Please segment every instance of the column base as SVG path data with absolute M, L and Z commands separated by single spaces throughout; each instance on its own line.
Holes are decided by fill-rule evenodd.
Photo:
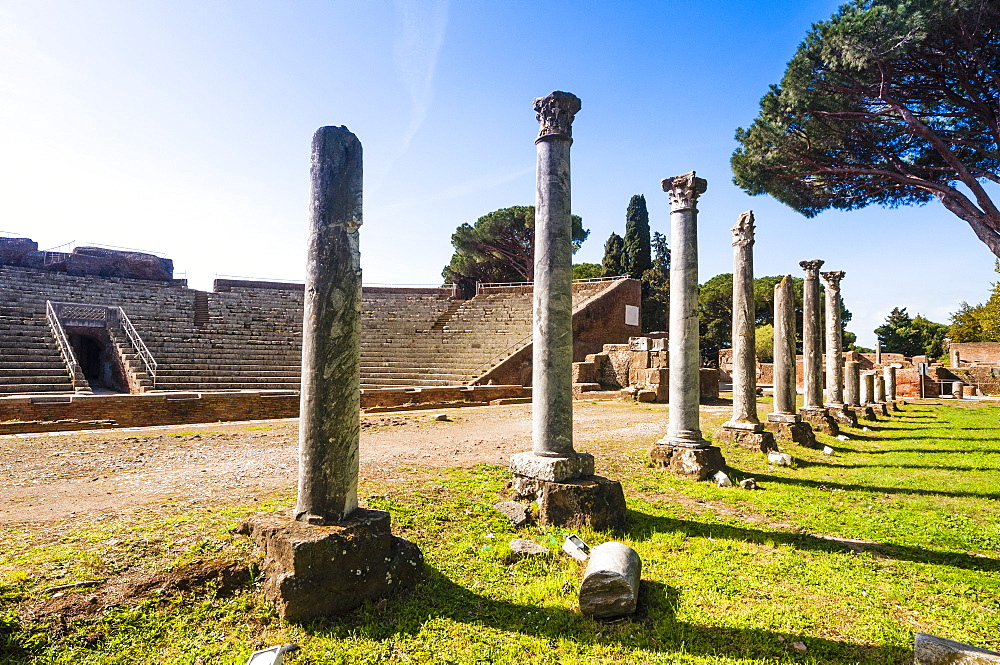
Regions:
M 877 413 L 881 413 L 882 415 L 887 417 L 890 416 L 889 409 L 887 403 L 883 402 L 880 402 L 873 405 Z
M 594 476 L 594 456 L 588 453 L 575 453 L 565 456 L 545 456 L 527 452 L 513 455 L 510 461 L 510 469 L 514 474 L 545 481 L 554 482 L 562 482 L 586 476 Z
M 596 531 L 623 531 L 626 524 L 626 507 L 624 493 L 620 482 L 592 474 L 571 480 L 556 482 L 514 474 L 512 488 L 517 498 L 537 501 L 539 511 L 538 524 L 569 528 L 587 526 Z
M 769 421 L 768 426 L 777 438 L 791 441 L 796 444 L 805 447 L 818 449 L 822 447 L 817 441 L 811 424 L 807 422 L 797 421 Z
M 857 416 L 851 408 L 843 404 L 831 404 L 826 407 L 830 416 L 834 418 L 839 423 L 853 427 L 858 427 L 858 421 Z
M 668 469 L 678 475 L 700 481 L 708 478 L 725 468 L 726 462 L 719 447 L 709 445 L 706 441 L 703 447 L 681 446 L 673 445 L 669 443 L 656 443 L 650 451 L 650 457 L 654 465 Z
M 758 450 L 764 453 L 778 450 L 773 434 L 765 429 L 762 423 L 747 423 L 727 422 L 715 434 L 714 438 L 716 442 L 734 443 L 742 447 L 753 450 Z
M 900 406 L 901 402 L 898 400 L 890 400 L 887 402 L 890 406 L 891 410 L 896 411 L 902 411 L 902 408 Z
M 248 535 L 265 552 L 263 593 L 281 617 L 290 622 L 301 623 L 346 613 L 369 601 L 387 597 L 410 589 L 422 578 L 424 565 L 423 557 L 416 544 L 391 535 L 389 512 L 359 508 L 344 522 L 334 525 L 314 525 L 294 520 L 289 511 L 253 515 L 243 522 L 238 532 Z
M 820 407 L 802 407 L 799 412 L 802 420 L 812 424 L 814 431 L 818 431 L 836 436 L 841 432 L 835 419 L 830 416 L 826 408 Z
M 870 405 L 863 405 L 865 406 L 854 407 L 858 414 L 861 420 L 877 422 L 879 420 L 874 407 Z

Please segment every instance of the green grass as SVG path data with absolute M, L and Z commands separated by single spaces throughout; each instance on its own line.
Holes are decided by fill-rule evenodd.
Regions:
M 120 518 L 88 520 L 61 531 L 6 530 L 0 537 L 0 663 L 193 663 L 244 663 L 251 649 L 292 641 L 304 649 L 288 663 L 604 663 L 910 663 L 914 630 L 1000 650 L 1000 437 L 996 406 L 910 405 L 897 417 L 850 431 L 849 442 L 821 436 L 836 454 L 786 446 L 799 462 L 792 468 L 770 466 L 760 453 L 724 447 L 733 478 L 754 477 L 763 489 L 755 492 L 687 481 L 646 464 L 649 440 L 599 442 L 587 448 L 598 456 L 599 473 L 623 481 L 631 520 L 626 534 L 579 533 L 591 545 L 615 538 L 635 547 L 644 562 L 640 611 L 631 619 L 603 623 L 579 615 L 576 599 L 584 566 L 564 556 L 513 560 L 506 545 L 512 537 L 531 537 L 557 552 L 567 530 L 541 527 L 515 531 L 493 509 L 509 473 L 493 465 L 447 472 L 410 470 L 389 486 L 361 486 L 367 506 L 391 510 L 395 533 L 418 543 L 427 559 L 427 579 L 410 595 L 366 606 L 347 616 L 304 626 L 285 625 L 260 597 L 258 579 L 231 596 L 207 589 L 126 602 L 93 618 L 32 620 L 26 611 L 46 586 L 86 579 L 103 579 L 218 557 L 241 560 L 254 556 L 246 541 L 232 532 L 243 514 L 291 504 L 293 496 L 273 496 L 252 505 L 229 505 L 213 510 L 179 503 Z M 874 542 L 853 546 L 820 536 Z M 706 433 L 723 418 L 704 419 Z M 806 644 L 805 654 L 792 649 L 793 641 Z

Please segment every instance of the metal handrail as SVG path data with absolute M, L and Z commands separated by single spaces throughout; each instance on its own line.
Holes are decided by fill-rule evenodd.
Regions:
M 67 337 L 51 301 L 46 299 L 46 313 L 47 319 L 55 337 L 64 361 L 72 372 L 75 378 L 78 374 L 82 374 L 82 369 L 77 360 Z
M 155 388 L 157 368 L 157 363 L 134 327 L 124 310 L 120 307 L 114 307 L 118 314 L 118 318 L 125 333 L 139 357 L 143 362 L 152 382 L 153 387 Z
M 476 293 L 479 294 L 482 288 L 488 288 L 509 287 L 518 286 L 530 286 L 535 283 L 532 281 L 524 281 L 520 282 L 499 282 L 495 283 L 481 282 L 476 282 Z M 572 283 L 610 282 L 629 278 L 629 275 L 620 275 L 618 276 L 613 276 L 573 279 Z

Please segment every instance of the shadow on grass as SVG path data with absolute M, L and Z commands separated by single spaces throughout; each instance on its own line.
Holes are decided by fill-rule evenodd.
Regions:
M 348 616 L 309 624 L 303 629 L 315 637 L 341 638 L 351 635 L 377 640 L 390 640 L 402 634 L 417 635 L 430 620 L 442 618 L 469 625 L 469 641 L 487 645 L 496 653 L 496 636 L 477 637 L 476 628 L 487 627 L 506 633 L 513 632 L 548 640 L 552 651 L 558 651 L 560 641 L 570 641 L 581 647 L 593 645 L 616 645 L 634 650 L 636 661 L 642 660 L 644 652 L 665 653 L 679 652 L 696 656 L 782 660 L 796 653 L 791 647 L 792 641 L 802 641 L 807 645 L 810 655 L 824 662 L 850 662 L 880 664 L 910 663 L 913 651 L 907 647 L 866 645 L 753 628 L 714 627 L 677 620 L 676 613 L 680 603 L 680 591 L 660 582 L 645 580 L 641 583 L 638 606 L 635 616 L 613 620 L 595 620 L 562 608 L 520 604 L 486 597 L 455 583 L 437 568 L 427 566 L 425 579 L 412 594 L 392 599 L 381 607 L 370 604 Z
M 801 550 L 810 550 L 830 552 L 858 551 L 840 542 L 802 533 L 765 530 L 749 527 L 720 524 L 711 524 L 690 520 L 656 516 L 629 509 L 628 536 L 636 540 L 644 540 L 658 532 L 682 532 L 689 536 L 721 538 L 758 544 L 786 544 Z M 1000 561 L 986 557 L 891 544 L 875 544 L 861 547 L 873 554 L 884 558 L 947 566 L 978 571 L 1000 571 Z
M 847 491 L 859 491 L 883 494 L 902 494 L 909 495 L 965 497 L 991 499 L 995 500 L 1000 499 L 1000 493 L 955 491 L 875 486 L 863 484 L 846 484 L 828 480 L 821 481 L 807 479 L 776 476 L 754 473 L 754 478 L 759 482 L 768 482 L 780 484 L 796 485 L 814 488 L 822 487 L 828 490 L 837 489 Z
M 796 463 L 799 468 L 820 467 L 826 467 L 838 469 L 875 469 L 879 468 L 888 469 L 916 469 L 946 471 L 975 472 L 983 472 L 996 473 L 996 469 L 991 467 L 945 465 L 929 464 L 925 465 L 917 464 L 843 464 L 797 459 Z

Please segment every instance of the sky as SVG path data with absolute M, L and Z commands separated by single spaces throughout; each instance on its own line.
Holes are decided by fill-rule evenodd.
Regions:
M 45 250 L 72 242 L 138 249 L 168 256 L 192 287 L 209 290 L 216 275 L 304 280 L 311 133 L 323 125 L 346 125 L 363 142 L 365 178 L 362 265 L 365 284 L 440 284 L 455 227 L 502 207 L 533 204 L 536 122 L 531 101 L 556 89 L 572 92 L 583 100 L 573 128 L 572 167 L 573 207 L 591 233 L 574 261 L 599 263 L 609 233 L 624 234 L 626 204 L 633 194 L 645 194 L 654 230 L 669 235 L 669 201 L 659 181 L 694 169 L 709 184 L 699 203 L 700 282 L 732 269 L 731 228 L 742 211 L 753 210 L 757 221 L 756 275 L 800 274 L 799 260 L 824 259 L 825 269 L 847 271 L 841 289 L 861 345 L 874 345 L 874 330 L 896 306 L 944 323 L 961 302 L 982 303 L 996 279 L 993 256 L 964 223 L 935 202 L 926 206 L 825 213 L 809 220 L 766 196 L 749 197 L 733 184 L 729 163 L 736 129 L 752 123 L 768 85 L 776 82 L 812 23 L 830 17 L 839 2 L 823 0 L 721 0 L 634 2 L 483 0 L 343 0 L 225 1 L 0 0 L 0 231 L 32 238 Z

